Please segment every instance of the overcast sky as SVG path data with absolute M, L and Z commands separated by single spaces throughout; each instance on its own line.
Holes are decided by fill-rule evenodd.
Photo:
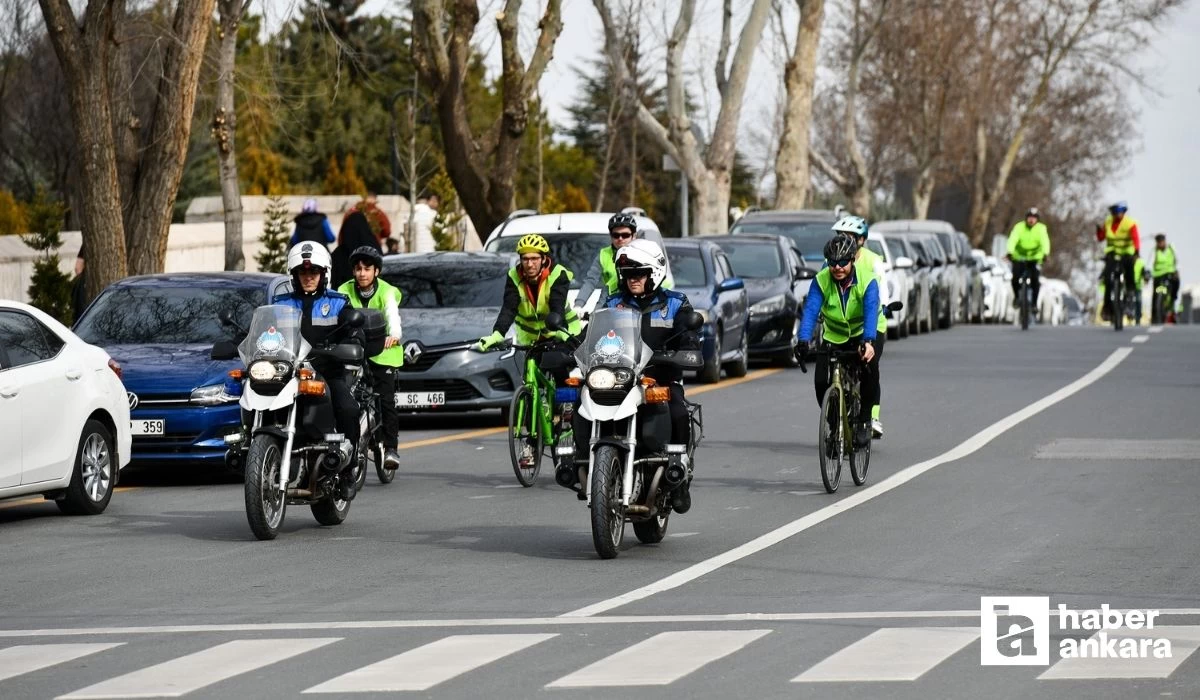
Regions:
M 1127 199 L 1131 215 L 1138 219 L 1149 250 L 1153 233 L 1165 232 L 1177 248 L 1184 285 L 1200 283 L 1200 190 L 1197 186 L 1200 163 L 1200 74 L 1194 67 L 1200 64 L 1200 2 L 1190 2 L 1165 30 L 1159 40 L 1145 50 L 1145 62 L 1161 96 L 1143 95 L 1137 90 L 1114 85 L 1114 99 L 1125 100 L 1140 112 L 1138 125 L 1141 136 L 1131 163 L 1124 165 L 1115 164 L 1113 181 L 1105 190 L 1110 200 Z M 566 107 L 579 95 L 575 67 L 585 67 L 600 51 L 601 26 L 591 0 L 564 0 L 563 32 L 555 46 L 555 55 L 541 84 L 541 92 L 555 123 L 567 123 Z M 769 54 L 769 41 L 762 41 L 742 115 L 744 133 L 763 122 L 773 107 L 781 72 Z M 692 57 L 688 65 L 698 65 L 697 55 L 715 44 L 720 31 L 719 4 L 714 0 L 700 0 L 696 30 L 688 44 Z M 485 10 L 477 38 L 482 48 L 490 49 L 492 65 L 499 67 L 498 48 L 494 39 L 494 11 L 503 4 L 497 0 L 484 0 Z M 642 29 L 643 44 L 662 44 L 665 22 L 649 22 Z M 394 0 L 373 0 L 365 6 L 368 12 L 396 12 Z M 532 26 L 542 2 L 528 2 L 526 26 Z M 281 13 L 292 1 L 274 0 Z M 1109 202 L 1097 202 L 1098 219 Z M 705 79 L 711 88 L 710 68 L 705 67 Z M 740 27 L 740 18 L 735 18 L 735 28 Z

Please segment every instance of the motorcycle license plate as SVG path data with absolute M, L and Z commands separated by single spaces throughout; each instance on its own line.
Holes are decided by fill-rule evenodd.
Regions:
M 398 409 L 425 408 L 441 407 L 445 405 L 445 392 L 398 392 L 396 396 L 396 404 Z
M 165 435 L 165 419 L 136 419 L 131 421 L 131 435 Z

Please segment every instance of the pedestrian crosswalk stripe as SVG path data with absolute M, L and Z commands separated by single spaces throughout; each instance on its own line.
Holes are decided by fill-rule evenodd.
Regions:
M 705 631 L 680 631 L 664 632 L 627 648 L 551 683 L 546 687 L 565 688 L 644 686 L 667 685 L 699 669 L 709 663 L 733 653 L 771 632 L 765 629 L 751 630 Z
M 416 691 L 425 690 L 462 674 L 557 636 L 557 633 L 541 634 L 487 634 L 450 636 L 353 671 L 308 689 L 304 693 L 338 693 Z
M 177 697 L 218 682 L 313 650 L 339 640 L 341 638 L 307 638 L 303 639 L 263 639 L 231 641 L 191 654 L 110 679 L 62 696 L 62 700 L 119 698 Z
M 910 681 L 915 680 L 978 638 L 980 634 L 979 627 L 912 627 L 908 628 L 883 628 L 829 656 L 793 679 L 792 682 L 874 681 Z
M 1039 679 L 1108 679 L 1131 678 L 1168 678 L 1200 645 L 1200 626 L 1155 626 L 1154 628 L 1137 630 L 1123 629 L 1108 631 L 1105 636 L 1112 638 L 1154 639 L 1163 638 L 1171 640 L 1171 658 L 1154 658 L 1152 653 L 1149 658 L 1067 658 L 1061 660 L 1039 676 Z M 1098 632 L 1092 639 L 1100 637 Z
M 0 649 L 0 681 L 59 664 L 122 645 L 122 643 L 84 643 L 76 644 L 68 643 L 64 644 L 24 645 Z

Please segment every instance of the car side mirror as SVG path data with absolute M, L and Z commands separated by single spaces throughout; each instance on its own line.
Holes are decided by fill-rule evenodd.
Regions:
M 233 341 L 223 340 L 214 344 L 210 354 L 210 359 L 222 361 L 236 359 L 238 355 L 237 345 Z
M 556 311 L 548 313 L 544 323 L 549 330 L 556 331 L 560 331 L 565 330 L 564 318 L 563 315 Z
M 739 277 L 730 277 L 721 281 L 717 286 L 717 291 L 719 292 L 734 291 L 744 289 L 745 285 L 743 280 Z
M 895 259 L 894 264 L 894 268 L 899 269 L 909 269 L 914 267 L 914 263 L 913 259 L 905 256 L 900 256 Z
M 815 278 L 816 272 L 812 268 L 806 267 L 797 267 L 795 270 L 795 275 L 798 280 L 807 280 Z
M 693 310 L 692 311 L 684 312 L 676 316 L 676 320 L 685 330 L 692 331 L 698 330 L 703 324 L 703 315 Z M 742 280 L 738 279 L 739 283 Z

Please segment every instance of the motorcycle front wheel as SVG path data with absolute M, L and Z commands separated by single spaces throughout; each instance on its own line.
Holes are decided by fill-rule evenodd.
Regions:
M 250 528 L 258 540 L 275 540 L 284 519 L 286 508 L 286 494 L 278 488 L 282 460 L 282 441 L 274 435 L 260 434 L 253 437 L 247 454 L 244 487 L 246 511 Z
M 623 472 L 621 454 L 616 448 L 610 445 L 603 445 L 596 450 L 591 478 L 591 523 L 594 546 L 601 559 L 611 559 L 618 556 L 625 525 L 625 509 L 621 502 L 621 487 Z

